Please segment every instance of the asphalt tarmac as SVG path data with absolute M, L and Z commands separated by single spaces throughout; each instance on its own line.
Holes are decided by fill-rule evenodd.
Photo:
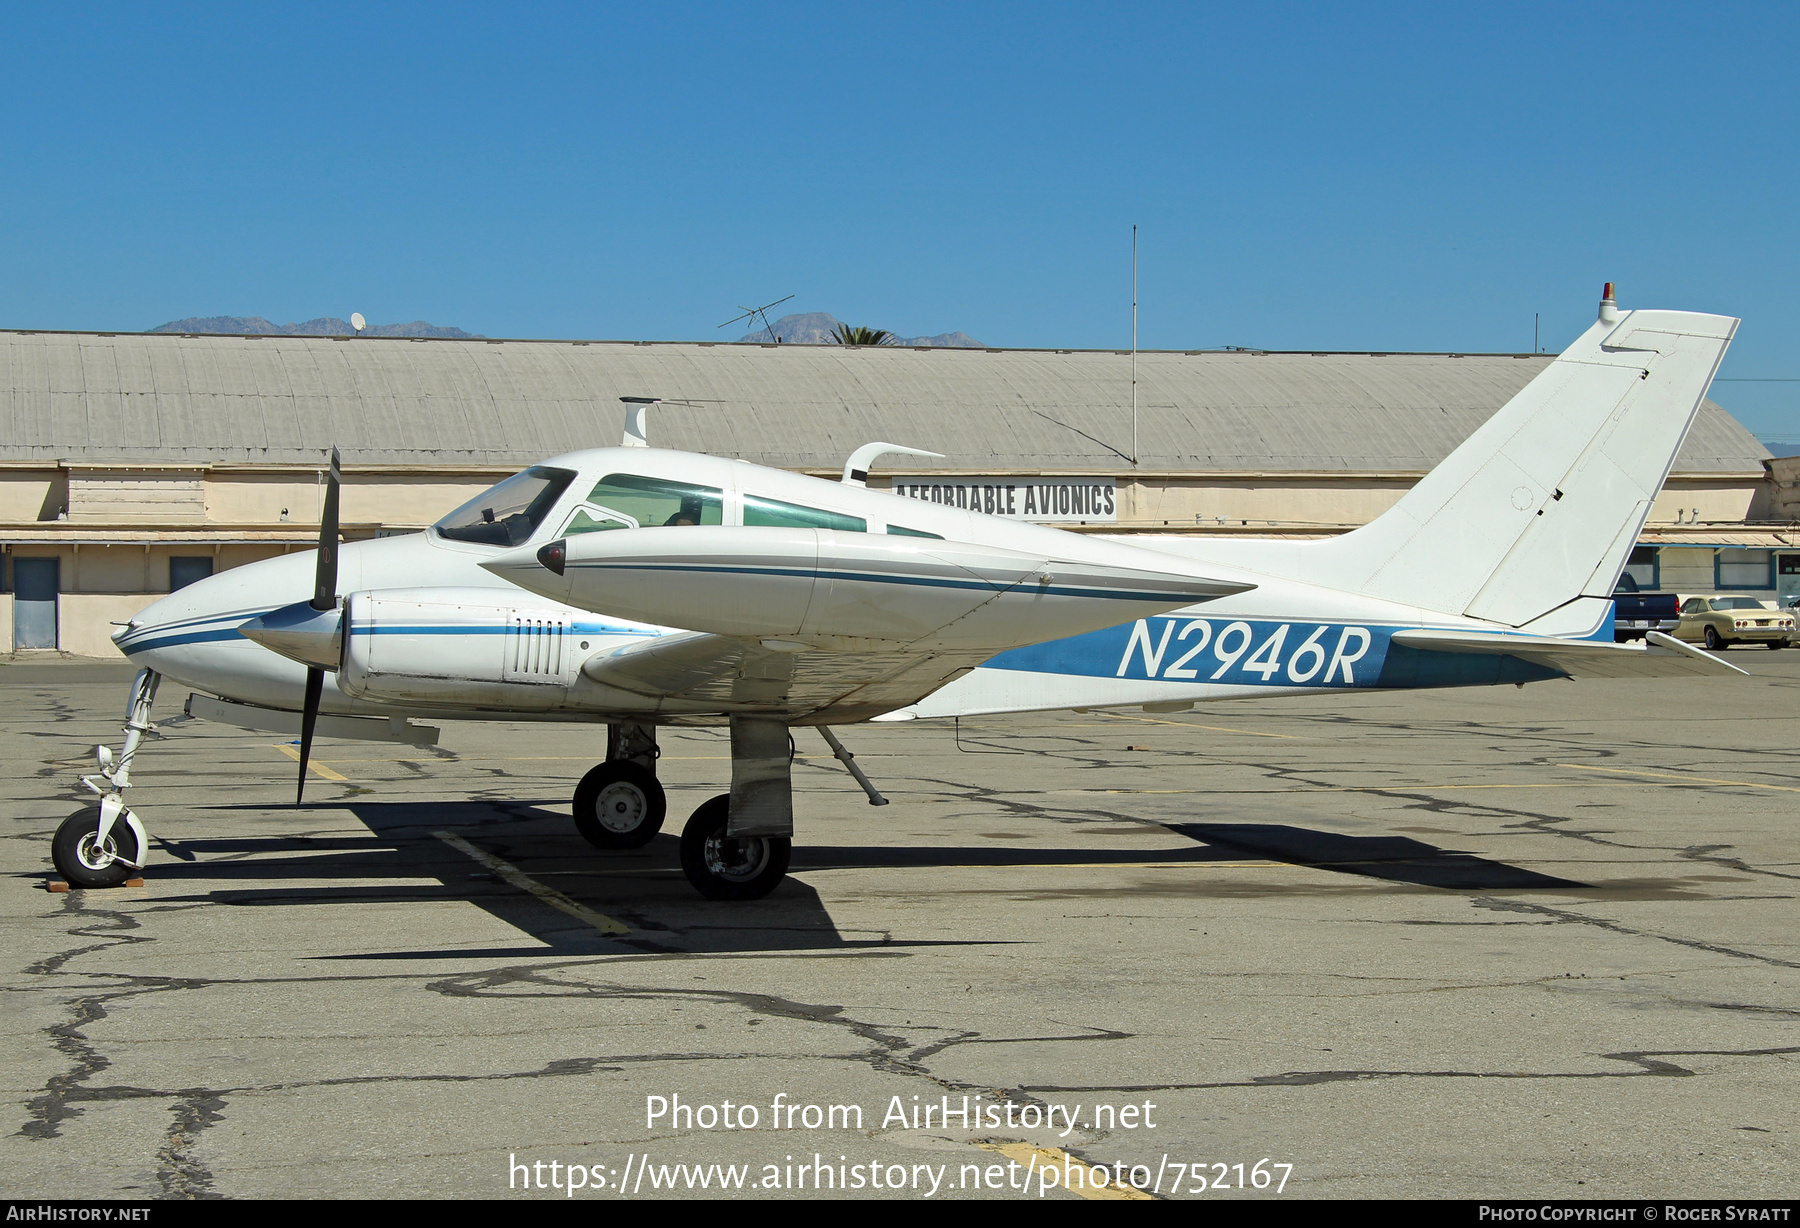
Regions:
M 1751 679 L 1573 683 L 1222 704 L 1176 715 L 1118 711 L 975 720 L 840 731 L 892 804 L 872 809 L 813 732 L 800 730 L 795 871 L 771 898 L 746 905 L 702 902 L 679 873 L 675 832 L 729 777 L 726 738 L 712 730 L 664 733 L 670 822 L 646 850 L 599 854 L 572 831 L 568 796 L 605 745 L 600 728 L 449 724 L 437 749 L 320 740 L 304 807 L 292 807 L 295 755 L 283 738 L 194 721 L 170 724 L 138 759 L 131 799 L 155 837 L 145 886 L 50 895 L 49 835 L 81 802 L 92 743 L 117 744 L 129 668 L 60 660 L 0 662 L 6 1112 L 0 1183 L 6 1197 L 690 1197 L 990 1197 L 1169 1197 L 1793 1197 L 1800 1079 L 1800 756 L 1800 652 L 1731 651 Z M 179 713 L 186 691 L 165 683 L 156 716 Z

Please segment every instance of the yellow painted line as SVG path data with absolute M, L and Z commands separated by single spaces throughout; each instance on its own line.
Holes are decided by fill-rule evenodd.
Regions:
M 1049 1188 L 1062 1188 L 1063 1177 L 1066 1173 L 1072 1182 L 1068 1192 L 1090 1200 L 1155 1200 L 1153 1195 L 1127 1184 L 1122 1186 L 1115 1183 L 1113 1170 L 1105 1170 L 1107 1184 L 1100 1188 L 1092 1184 L 1091 1165 L 1059 1149 L 1020 1142 L 1016 1143 L 977 1143 L 977 1147 L 1000 1155 L 1028 1168 L 1027 1184 L 1040 1181 L 1042 1169 L 1055 1169 L 1058 1185 Z
M 1756 782 L 1698 777 L 1675 773 L 1604 767 L 1592 765 L 1560 764 L 1556 766 L 1586 771 L 1603 772 L 1665 780 L 1677 783 L 1702 783 L 1793 792 L 1800 792 L 1800 787 L 1784 786 Z
M 1098 713 L 1114 719 L 1169 725 L 1184 728 L 1223 732 L 1290 740 L 1309 740 L 1302 736 L 1245 730 L 1237 728 L 1212 726 L 1183 721 L 1177 721 L 1107 712 Z
M 1291 868 L 1291 863 L 1260 861 L 1216 861 L 1201 859 L 1174 859 L 1162 861 L 1076 863 L 1022 860 L 987 863 L 936 863 L 907 866 L 835 865 L 795 865 L 790 867 L 790 873 L 812 873 L 871 869 L 894 870 L 912 869 L 938 871 L 959 870 L 987 870 L 1033 868 L 1044 871 L 1068 870 L 1145 869 L 1184 869 Z M 650 871 L 621 871 L 617 873 L 674 873 L 673 869 Z
M 1432 792 L 1463 790 L 1520 789 L 1578 789 L 1603 788 L 1666 787 L 1662 783 L 1650 781 L 1619 781 L 1615 782 L 1596 782 L 1462 784 L 1400 783 L 1378 786 L 1324 786 L 1294 789 L 1235 790 L 1216 788 L 1194 789 L 1082 789 L 1044 790 L 1044 794 L 1071 793 L 1216 795 L 1243 796 L 1326 793 L 1383 793 L 1413 790 Z
M 628 927 L 571 899 L 562 893 L 529 877 L 516 867 L 449 832 L 437 831 L 434 836 L 479 863 L 489 868 L 511 885 L 534 896 L 543 902 L 607 934 L 625 934 L 630 932 Z
M 347 782 L 348 778 L 315 758 L 310 758 L 308 764 L 309 770 L 327 780 L 338 782 Z M 284 744 L 275 744 L 275 748 L 298 763 L 300 757 L 298 749 L 292 746 Z

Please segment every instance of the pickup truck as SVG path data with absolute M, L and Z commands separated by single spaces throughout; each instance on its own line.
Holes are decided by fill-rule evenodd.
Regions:
M 1679 623 L 1680 600 L 1676 594 L 1615 592 L 1613 599 L 1615 604 L 1614 634 L 1616 642 L 1642 639 L 1650 629 L 1672 635 Z

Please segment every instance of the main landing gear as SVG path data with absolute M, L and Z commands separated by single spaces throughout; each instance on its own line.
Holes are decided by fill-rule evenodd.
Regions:
M 608 758 L 585 775 L 574 792 L 573 813 L 577 829 L 591 844 L 604 849 L 627 849 L 645 846 L 660 830 L 666 815 L 666 797 L 653 769 L 659 753 L 653 725 L 608 725 Z
M 703 897 L 715 900 L 751 900 L 765 897 L 781 882 L 790 864 L 793 829 L 791 767 L 794 750 L 787 723 L 779 718 L 740 714 L 731 717 L 732 788 L 702 804 L 685 823 L 680 840 L 680 858 L 685 877 Z M 590 843 L 605 849 L 637 848 L 647 844 L 661 828 L 666 814 L 666 796 L 653 771 L 659 752 L 651 725 L 608 725 L 608 758 L 585 776 L 575 792 L 574 812 L 577 828 Z M 820 733 L 876 806 L 887 804 L 831 730 L 820 726 Z
M 763 898 L 775 888 L 786 874 L 791 858 L 791 837 L 770 835 L 729 836 L 731 794 L 722 794 L 707 801 L 694 812 L 683 829 L 680 847 L 681 864 L 687 879 L 703 897 L 715 900 L 747 900 Z
M 102 798 L 97 812 L 83 811 L 63 821 L 52 840 L 52 859 L 56 869 L 73 888 L 100 888 L 120 886 L 142 869 L 147 847 L 147 835 L 139 819 L 124 804 L 123 791 L 130 786 L 129 769 L 144 735 L 153 730 L 149 717 L 161 675 L 146 669 L 136 674 L 128 705 L 123 746 L 117 758 L 106 746 L 95 747 L 100 777 L 106 784 L 105 789 L 91 776 L 81 778 L 84 785 Z

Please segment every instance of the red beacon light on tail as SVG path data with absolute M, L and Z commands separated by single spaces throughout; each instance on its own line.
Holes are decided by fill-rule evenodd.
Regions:
M 1620 313 L 1617 307 L 1615 296 L 1615 283 L 1608 282 L 1604 284 L 1602 297 L 1599 306 L 1598 318 L 1602 323 L 1616 323 L 1620 318 Z

